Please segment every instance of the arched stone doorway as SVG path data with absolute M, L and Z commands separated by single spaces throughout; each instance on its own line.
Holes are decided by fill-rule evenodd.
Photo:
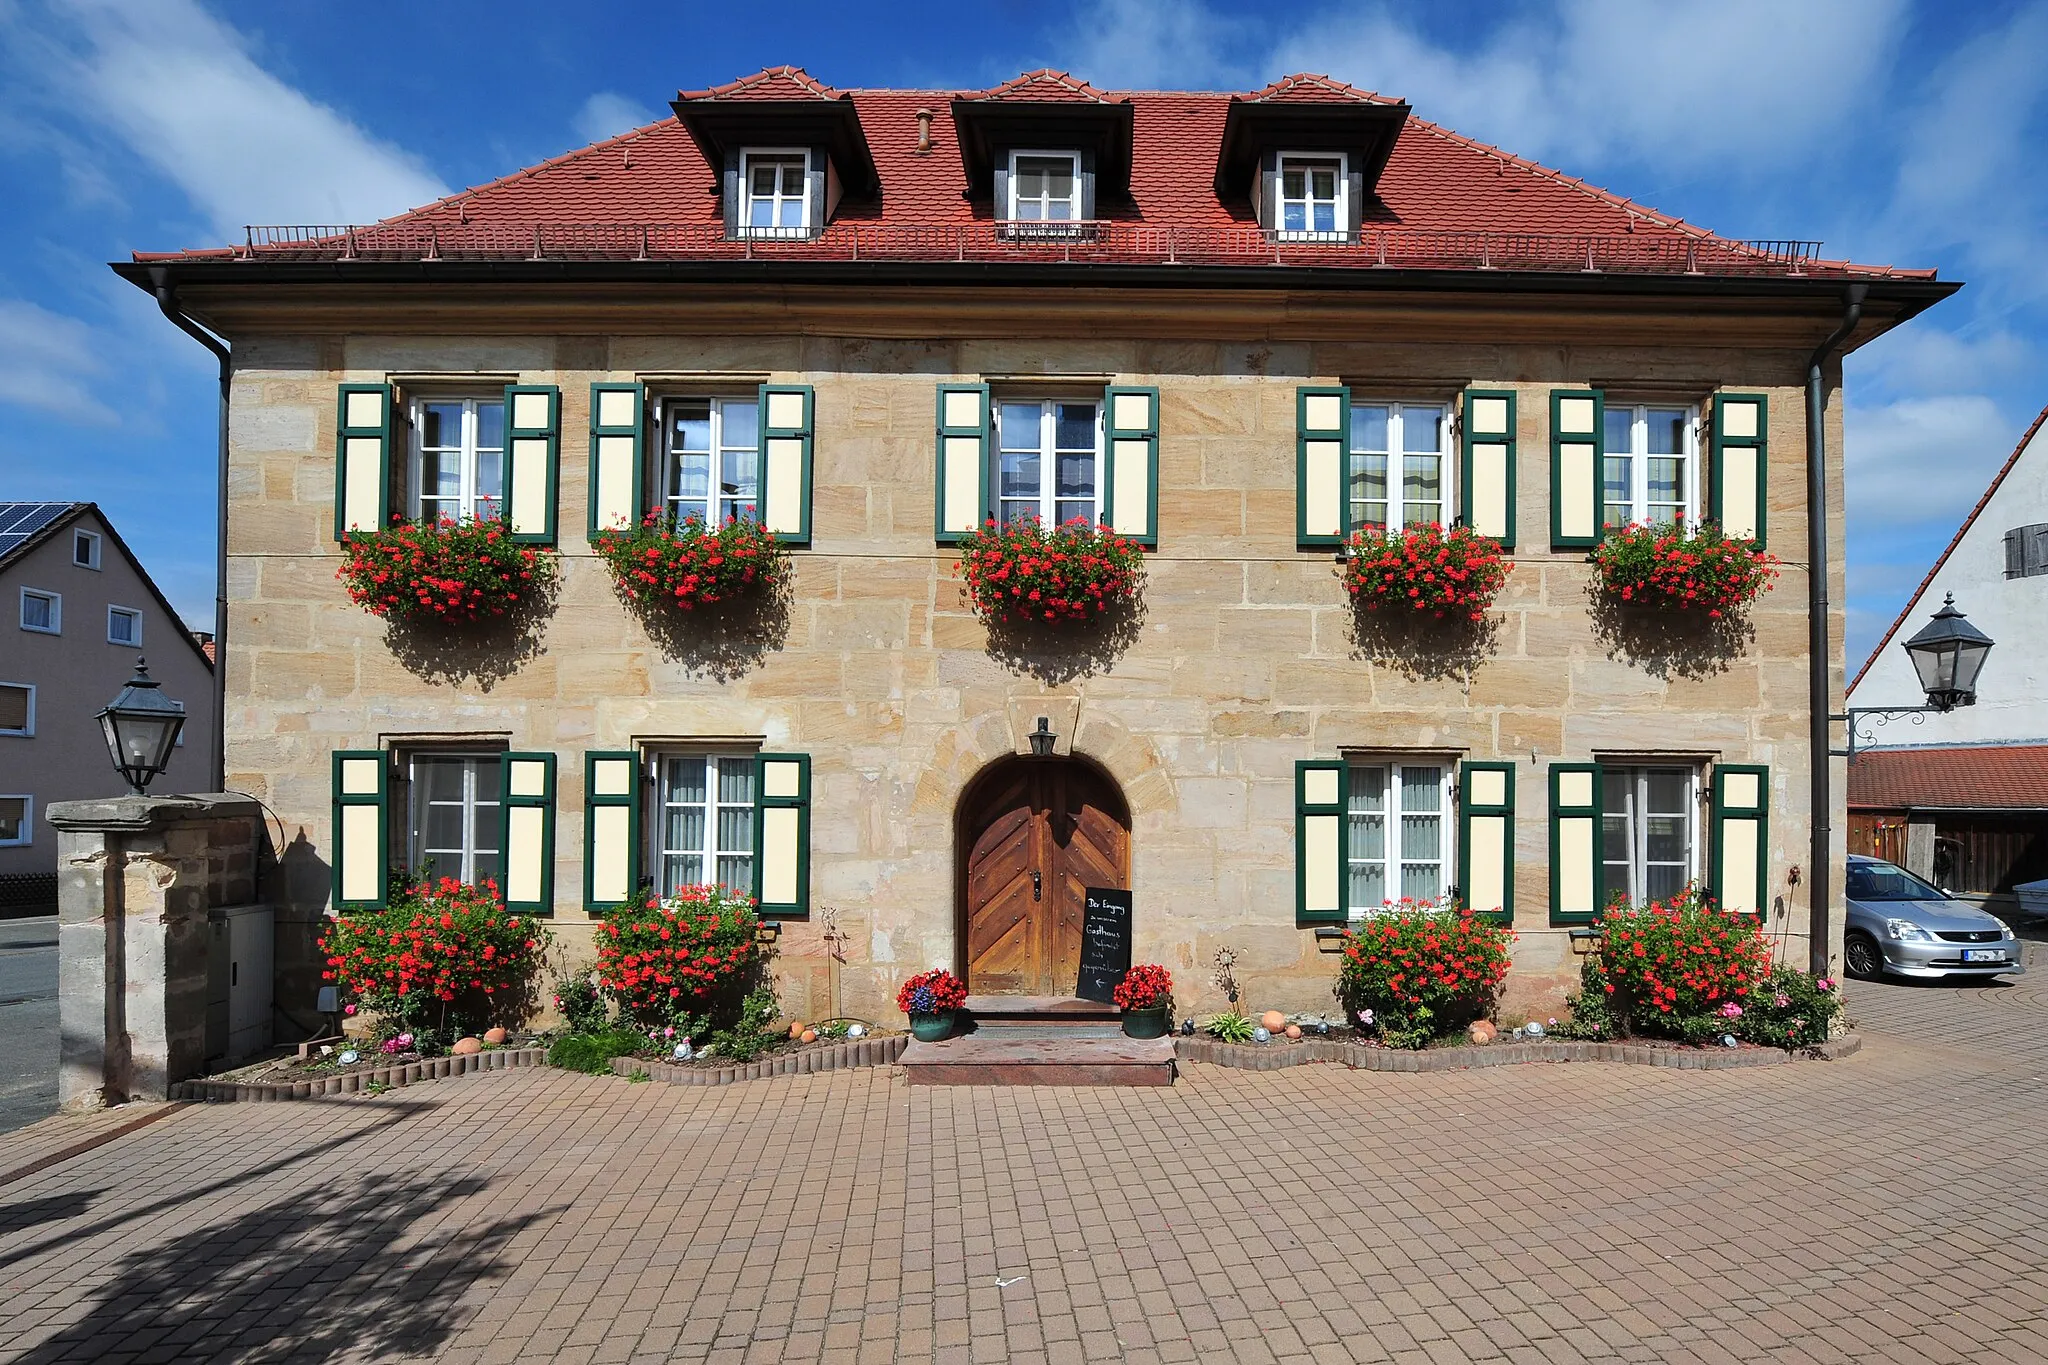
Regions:
M 958 899 L 957 940 L 961 975 L 971 993 L 1071 997 L 1076 989 L 1086 887 L 1128 888 L 1131 825 L 1128 805 L 1114 779 L 1090 761 L 1076 757 L 1010 757 L 991 764 L 968 785 L 957 806 Z

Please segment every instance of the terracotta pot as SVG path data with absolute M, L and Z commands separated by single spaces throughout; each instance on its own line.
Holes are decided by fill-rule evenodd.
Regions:
M 455 1042 L 451 1049 L 453 1055 L 470 1055 L 482 1052 L 483 1043 L 480 1039 L 473 1037 L 463 1037 Z
M 494 1045 L 502 1045 L 507 1041 L 508 1032 L 503 1026 L 497 1026 L 486 1030 L 482 1036 L 482 1041 L 487 1044 Z

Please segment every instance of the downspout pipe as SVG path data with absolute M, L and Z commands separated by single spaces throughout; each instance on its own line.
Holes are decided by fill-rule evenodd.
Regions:
M 1809 971 L 1815 976 L 1831 975 L 1832 863 L 1831 721 L 1832 713 L 1828 531 L 1826 505 L 1825 406 L 1824 367 L 1839 346 L 1849 338 L 1859 323 L 1869 285 L 1859 282 L 1848 286 L 1842 321 L 1814 352 L 1808 365 L 1805 402 L 1807 426 L 1807 495 L 1810 691 L 1809 746 L 1810 761 L 1811 843 L 1809 858 Z
M 225 713 L 228 630 L 227 528 L 228 508 L 229 425 L 232 367 L 230 347 L 179 309 L 174 288 L 168 281 L 168 271 L 159 266 L 149 272 L 154 294 L 160 310 L 171 322 L 204 345 L 218 360 L 217 514 L 216 581 L 214 633 L 215 655 L 212 682 L 212 791 L 221 792 L 227 789 L 225 754 Z

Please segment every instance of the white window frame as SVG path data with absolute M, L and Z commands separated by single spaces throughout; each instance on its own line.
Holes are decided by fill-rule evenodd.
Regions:
M 494 875 L 503 889 L 505 849 L 485 849 L 474 845 L 477 812 L 487 806 L 502 809 L 505 795 L 501 788 L 497 801 L 480 801 L 477 791 L 476 775 L 483 765 L 498 765 L 501 757 L 498 751 L 422 749 L 404 751 L 406 778 L 406 867 L 414 877 L 451 877 L 468 884 L 476 884 L 478 854 L 493 854 L 499 861 Z M 451 869 L 437 861 L 430 870 L 423 865 L 426 860 L 444 856 L 451 850 L 432 851 L 424 848 L 425 828 L 424 807 L 430 803 L 418 770 L 422 760 L 464 762 L 461 803 L 463 844 L 459 869 Z M 489 828 L 500 829 L 503 820 L 496 819 Z
M 1285 241 L 1348 241 L 1350 237 L 1350 220 L 1348 154 L 1341 152 L 1284 152 L 1277 157 L 1271 229 L 1277 239 Z M 1291 200 L 1285 193 L 1286 176 L 1289 163 L 1316 162 L 1326 165 L 1334 161 L 1336 168 L 1333 229 L 1326 231 L 1308 227 L 1292 230 L 1284 227 L 1287 205 L 1300 204 L 1304 207 L 1303 223 L 1313 223 L 1315 204 L 1323 201 L 1312 193 L 1312 183 L 1305 179 L 1305 197 Z
M 1685 824 L 1686 858 L 1684 884 L 1695 883 L 1701 876 L 1702 835 L 1701 802 L 1704 786 L 1700 766 L 1691 763 L 1647 759 L 1603 764 L 1600 798 L 1602 815 L 1600 853 L 1603 875 L 1610 879 L 1606 895 L 1624 894 L 1632 905 L 1647 902 L 1647 820 L 1651 814 L 1668 815 L 1672 812 L 1649 812 L 1645 809 L 1650 772 L 1683 773 L 1687 786 L 1681 803 Z M 1606 858 L 1606 821 L 1621 818 L 1628 835 L 1627 885 L 1613 886 Z M 1629 807 L 1620 813 L 1607 810 L 1606 778 L 1615 773 L 1631 774 Z
M 813 234 L 810 170 L 810 149 L 802 147 L 760 147 L 742 149 L 740 161 L 739 201 L 735 209 L 736 236 L 759 239 L 803 239 Z M 793 227 L 774 224 L 767 226 L 751 226 L 752 210 L 757 198 L 752 187 L 752 171 L 756 162 L 770 160 L 785 164 L 793 159 L 801 164 L 802 191 L 795 199 L 800 209 L 800 223 Z M 772 206 L 771 219 L 780 219 L 780 208 L 793 200 L 781 191 L 782 179 L 778 171 L 776 190 L 767 200 Z
M 21 630 L 57 636 L 62 634 L 62 594 L 23 586 L 20 590 L 19 626 Z M 50 624 L 46 626 L 30 624 L 28 620 L 27 605 L 31 598 L 48 601 Z
M 683 394 L 664 397 L 659 404 L 659 442 L 657 468 L 657 502 L 664 515 L 680 516 L 677 509 L 680 502 L 696 500 L 670 496 L 676 468 L 673 409 L 676 404 L 708 403 L 710 415 L 710 465 L 705 499 L 705 525 L 714 528 L 724 525 L 731 515 L 731 508 L 749 506 L 744 500 L 722 493 L 723 458 L 729 453 L 751 451 L 755 461 L 755 489 L 751 500 L 752 515 L 743 519 L 759 521 L 763 499 L 759 395 L 705 394 Z M 727 446 L 724 435 L 726 405 L 744 406 L 755 411 L 756 442 L 750 446 Z
M 1451 900 L 1456 873 L 1457 795 L 1458 758 L 1453 754 L 1409 753 L 1346 754 L 1344 797 L 1345 896 L 1349 920 L 1358 921 L 1382 912 L 1401 898 L 1402 868 L 1435 864 L 1438 870 L 1439 895 L 1432 904 L 1445 905 Z M 1407 784 L 1406 769 L 1431 767 L 1439 769 L 1439 846 L 1437 859 L 1407 859 L 1400 855 L 1401 792 Z M 1380 859 L 1355 859 L 1351 857 L 1353 820 L 1367 813 L 1352 810 L 1352 781 L 1355 774 L 1367 770 L 1384 770 L 1387 774 L 1384 809 L 1380 813 L 1383 833 Z M 1383 870 L 1382 885 L 1387 893 L 1379 905 L 1351 904 L 1351 870 L 1355 865 L 1377 862 Z
M 665 747 L 649 751 L 648 768 L 653 799 L 647 839 L 657 893 L 666 898 L 685 885 L 722 884 L 715 881 L 670 883 L 669 870 L 670 858 L 696 857 L 701 877 L 716 879 L 721 859 L 744 858 L 743 884 L 731 889 L 742 895 L 752 895 L 759 801 L 756 750 L 708 746 L 704 747 Z M 695 762 L 706 765 L 703 802 L 671 801 L 670 763 Z M 669 810 L 687 808 L 698 810 L 702 820 L 703 839 L 696 848 L 671 848 L 668 843 Z M 747 769 L 750 795 L 746 803 L 721 801 L 716 764 L 719 760 L 739 761 Z M 743 849 L 725 848 L 719 843 L 720 811 L 744 809 L 749 811 L 747 846 Z
M 1014 149 L 1009 152 L 1005 217 L 1014 235 L 1078 235 L 1082 232 L 1084 201 L 1082 182 L 1082 157 L 1078 151 L 1051 149 Z M 1026 158 L 1066 160 L 1072 167 L 1072 194 L 1065 201 L 1042 195 L 1033 201 L 1049 211 L 1051 205 L 1063 202 L 1070 206 L 1070 217 L 1063 219 L 1048 217 L 1025 220 L 1018 211 L 1022 202 L 1019 195 L 1019 163 Z
M 504 410 L 503 393 L 429 393 L 412 395 L 409 400 L 409 476 L 407 480 L 408 517 L 415 520 L 422 518 L 427 501 L 424 491 L 424 407 L 431 403 L 444 404 L 461 403 L 463 407 L 459 448 L 459 488 L 455 499 L 459 521 L 478 520 L 479 502 L 489 503 L 478 492 L 479 434 L 478 405 L 496 404 L 501 410 L 500 435 L 500 491 L 492 510 L 492 519 L 506 517 L 509 479 L 509 413 Z M 437 517 L 444 512 L 447 498 L 435 497 Z
M 1361 399 L 1354 396 L 1351 403 L 1351 433 L 1347 443 L 1345 506 L 1346 523 L 1356 530 L 1367 524 L 1358 520 L 1352 482 L 1359 476 L 1361 456 L 1384 453 L 1387 457 L 1387 531 L 1397 531 L 1406 528 L 1405 497 L 1401 496 L 1407 454 L 1430 454 L 1403 450 L 1409 409 L 1435 408 L 1439 490 L 1437 524 L 1447 526 L 1455 519 L 1454 472 L 1457 463 L 1452 454 L 1452 427 L 1451 404 L 1447 401 L 1396 400 L 1376 397 Z M 1388 407 L 1388 450 L 1384 452 L 1360 450 L 1358 440 L 1359 423 L 1356 415 L 1361 407 Z
M 29 847 L 34 844 L 34 795 L 27 793 L 0 793 L 0 800 L 12 801 L 19 800 L 24 803 L 20 837 L 12 839 L 0 838 L 0 848 Z
M 37 687 L 33 684 L 0 680 L 0 688 L 7 688 L 25 690 L 27 697 L 24 728 L 0 728 L 0 737 L 25 738 L 32 738 L 35 734 Z
M 74 528 L 72 562 L 74 567 L 98 571 L 102 569 L 102 536 L 98 533 L 80 528 Z M 78 549 L 82 541 L 87 546 L 87 558 L 83 560 L 78 559 Z
M 1611 455 L 1624 455 L 1630 459 L 1629 524 L 1648 524 L 1648 480 L 1648 412 L 1653 409 L 1685 413 L 1681 456 L 1685 463 L 1679 523 L 1689 526 L 1699 521 L 1700 432 L 1701 410 L 1698 404 L 1648 402 L 1608 404 L 1604 410 L 1610 415 L 1618 411 L 1631 412 L 1631 440 L 1628 452 L 1610 452 L 1606 447 L 1606 430 L 1601 432 L 1600 511 L 1602 527 L 1607 528 L 1606 466 L 1604 461 Z
M 1037 447 L 1040 473 L 1036 513 L 1041 527 L 1049 529 L 1061 524 L 1055 517 L 1058 502 L 1079 500 L 1057 497 L 1057 464 L 1060 453 L 1077 454 L 1078 450 L 1062 451 L 1057 444 L 1057 406 L 1064 403 L 1087 403 L 1095 407 L 1093 461 L 1094 474 L 1090 526 L 1100 526 L 1104 513 L 1105 434 L 1106 400 L 1104 395 L 1065 395 L 1049 397 L 1026 396 L 998 396 L 993 400 L 995 433 L 990 486 L 998 522 L 1006 525 L 1005 504 L 1025 501 L 1002 496 L 1002 456 L 1011 450 L 1004 437 L 1003 411 L 1011 405 L 1039 405 Z
M 111 603 L 107 609 L 107 637 L 108 643 L 125 647 L 140 648 L 143 643 L 143 614 L 140 610 Z M 124 640 L 116 638 L 114 628 L 116 617 L 125 616 L 133 619 L 134 631 L 132 639 Z

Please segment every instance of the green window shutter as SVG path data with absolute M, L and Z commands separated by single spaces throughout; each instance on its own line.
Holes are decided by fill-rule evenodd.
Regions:
M 1110 386 L 1105 393 L 1107 458 L 1104 483 L 1105 519 L 1118 535 L 1148 547 L 1157 547 L 1157 500 L 1160 396 L 1157 387 Z
M 391 454 L 395 393 L 389 384 L 344 384 L 339 386 L 336 459 L 335 538 L 339 543 L 354 531 L 381 531 L 389 526 L 393 512 Z
M 1602 859 L 1602 773 L 1599 764 L 1551 763 L 1549 771 L 1550 922 L 1554 925 L 1593 923 L 1604 908 L 1604 865 Z
M 526 914 L 552 915 L 554 908 L 554 863 L 556 808 L 556 756 L 549 752 L 509 752 L 500 756 L 500 799 L 499 844 L 504 870 L 500 891 L 508 909 Z
M 638 754 L 631 750 L 585 752 L 584 908 L 591 913 L 602 913 L 631 901 L 639 882 L 640 783 Z
M 1348 922 L 1348 870 L 1346 854 L 1346 764 L 1341 760 L 1299 760 L 1295 771 L 1296 805 L 1297 925 L 1342 924 Z
M 1726 534 L 1753 539 L 1761 546 L 1765 542 L 1767 521 L 1767 466 L 1768 396 L 1764 394 L 1719 393 L 1714 398 L 1713 417 L 1710 519 Z
M 956 544 L 979 528 L 990 513 L 988 493 L 992 417 L 990 390 L 987 384 L 941 384 L 937 391 L 937 424 L 935 540 L 942 545 Z
M 516 543 L 553 546 L 557 537 L 557 503 L 559 479 L 559 432 L 560 392 L 556 386 L 507 385 L 504 394 L 507 452 L 504 511 Z
M 1516 431 L 1516 395 L 1513 390 L 1471 389 L 1464 392 L 1462 407 L 1460 506 L 1463 523 L 1478 533 L 1499 541 L 1504 548 L 1514 548 L 1517 510 Z
M 1460 899 L 1480 917 L 1502 925 L 1512 925 L 1514 910 L 1515 854 L 1514 814 L 1515 810 L 1516 766 L 1511 762 L 1467 762 L 1461 765 L 1458 858 Z
M 759 393 L 759 513 L 762 524 L 786 545 L 809 546 L 812 532 L 811 517 L 814 438 L 813 418 L 814 394 L 812 386 L 762 384 Z
M 810 760 L 807 754 L 763 753 L 756 755 L 755 777 L 754 896 L 762 919 L 800 919 L 809 917 L 811 793 Z
M 592 383 L 590 392 L 591 436 L 588 488 L 588 534 L 593 536 L 601 530 L 631 527 L 644 513 L 644 386 L 637 383 Z
M 389 865 L 389 767 L 387 754 L 380 750 L 343 750 L 332 753 L 333 821 L 331 859 L 333 907 L 339 912 L 384 907 Z
M 1765 915 L 1767 906 L 1769 768 L 1751 765 L 1717 765 L 1714 775 L 1712 811 L 1712 860 L 1711 893 L 1721 910 Z
M 1301 549 L 1342 548 L 1350 532 L 1347 467 L 1350 424 L 1350 389 L 1343 387 L 1303 387 L 1297 388 L 1297 542 Z
M 1602 522 L 1604 396 L 1600 390 L 1556 389 L 1550 394 L 1552 547 L 1557 549 L 1592 548 L 1602 539 Z

